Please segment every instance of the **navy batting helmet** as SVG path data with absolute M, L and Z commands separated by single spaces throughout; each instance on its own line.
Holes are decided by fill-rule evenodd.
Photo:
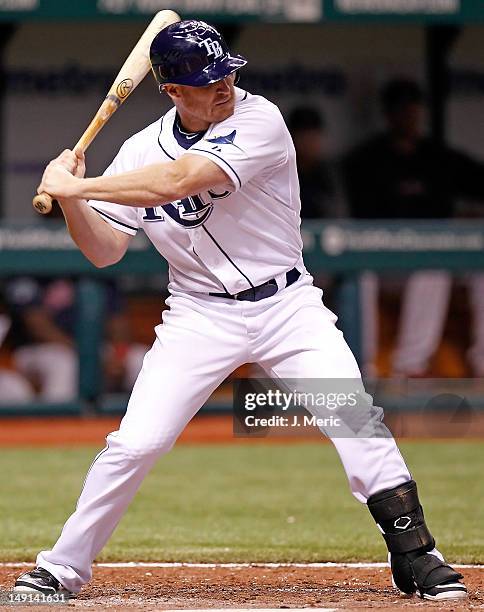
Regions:
M 170 25 L 159 32 L 152 42 L 150 50 L 150 59 L 155 77 L 160 86 L 169 83 L 199 87 L 221 80 L 246 65 L 247 60 L 239 55 L 231 55 L 227 45 L 221 34 L 212 26 L 202 21 L 192 20 L 185 20 Z

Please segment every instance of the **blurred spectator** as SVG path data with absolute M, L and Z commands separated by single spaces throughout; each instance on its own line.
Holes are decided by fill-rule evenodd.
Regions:
M 144 357 L 150 347 L 142 343 L 133 341 L 130 322 L 123 304 L 119 302 L 117 313 L 111 309 L 106 325 L 106 340 L 103 350 L 103 361 L 105 381 L 105 391 L 114 392 L 118 391 L 131 392 L 137 377 L 141 369 Z M 116 285 L 112 285 L 110 289 L 120 295 Z
M 342 216 L 342 202 L 335 164 L 328 159 L 325 119 L 315 107 L 300 107 L 293 108 L 287 119 L 288 128 L 292 136 L 295 148 L 302 206 L 301 213 L 302 218 L 311 219 L 334 217 Z
M 74 345 L 75 301 L 75 289 L 73 281 L 64 279 L 41 281 L 28 277 L 11 280 L 7 286 L 6 296 L 17 320 L 14 337 L 14 358 L 17 369 L 32 382 L 33 386 L 38 389 L 40 398 L 46 401 L 60 402 L 73 400 L 77 394 L 77 363 Z
M 386 130 L 356 148 L 345 160 L 345 177 L 351 215 L 356 218 L 371 219 L 437 219 L 454 217 L 457 198 L 484 200 L 484 165 L 472 159 L 464 153 L 436 143 L 423 135 L 422 124 L 424 110 L 424 96 L 418 84 L 410 80 L 399 79 L 389 82 L 383 89 L 381 95 L 382 110 L 386 121 Z M 451 276 L 446 271 L 432 271 L 413 272 L 406 282 L 396 348 L 392 362 L 393 373 L 405 375 L 423 375 L 441 339 L 450 296 Z M 378 281 L 374 274 L 368 273 L 362 276 L 362 289 L 365 366 L 366 374 L 373 374 L 377 340 L 377 311 Z M 474 321 L 473 345 L 469 353 L 469 361 L 475 375 L 484 376 L 484 274 L 476 274 L 468 277 Z
M 18 321 L 15 336 L 14 362 L 19 372 L 26 376 L 39 391 L 39 396 L 43 401 L 62 402 L 73 401 L 78 395 L 78 359 L 75 345 L 76 323 L 76 287 L 73 279 L 63 278 L 42 280 L 25 277 L 10 281 L 7 286 L 7 297 Z M 107 341 L 103 351 L 105 389 L 109 391 L 127 390 L 131 388 L 140 369 L 147 347 L 130 342 L 129 323 L 123 312 L 121 297 L 113 282 L 105 282 L 107 322 L 106 335 Z
M 34 392 L 27 380 L 19 373 L 14 370 L 11 358 L 11 353 L 9 349 L 12 325 L 12 317 L 7 305 L 0 291 L 0 405 L 17 404 L 29 402 L 34 398 Z
M 6 295 L 13 321 L 11 336 L 14 349 L 13 356 L 16 369 L 32 383 L 42 401 L 67 402 L 75 400 L 78 394 L 78 356 L 76 350 L 76 285 L 73 278 L 42 278 L 23 277 L 10 280 L 6 286 Z M 140 370 L 147 346 L 132 342 L 129 321 L 125 313 L 121 294 L 114 281 L 105 281 L 104 286 L 106 293 L 106 341 L 102 349 L 104 384 L 105 391 L 127 391 L 131 389 Z M 50 215 L 44 218 L 47 222 L 63 216 L 59 206 L 55 205 Z

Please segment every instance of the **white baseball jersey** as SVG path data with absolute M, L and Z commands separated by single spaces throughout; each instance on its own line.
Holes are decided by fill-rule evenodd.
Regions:
M 126 141 L 105 174 L 114 175 L 148 165 L 177 159 L 187 153 L 204 156 L 220 166 L 230 179 L 222 189 L 201 193 L 178 201 L 149 208 L 142 208 L 97 201 L 89 202 L 115 229 L 134 235 L 141 228 L 169 264 L 170 290 L 189 292 L 227 292 L 234 294 L 275 278 L 280 288 L 285 286 L 285 273 L 296 266 L 303 273 L 299 188 L 293 143 L 279 109 L 266 99 L 236 88 L 235 113 L 223 122 L 212 124 L 206 132 L 190 134 L 182 131 L 174 107 L 160 119 Z

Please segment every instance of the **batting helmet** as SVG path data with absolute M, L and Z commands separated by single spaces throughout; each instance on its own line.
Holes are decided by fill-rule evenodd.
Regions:
M 160 86 L 169 83 L 199 87 L 207 85 L 223 79 L 247 64 L 247 60 L 240 55 L 231 55 L 227 45 L 221 34 L 212 26 L 202 21 L 192 20 L 185 20 L 170 25 L 159 32 L 152 42 L 150 50 L 150 59 L 155 77 Z

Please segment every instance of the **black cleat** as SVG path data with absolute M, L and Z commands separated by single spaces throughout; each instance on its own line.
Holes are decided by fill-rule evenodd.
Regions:
M 63 587 L 62 585 L 50 572 L 43 568 L 38 567 L 21 575 L 16 581 L 13 589 L 15 593 L 41 593 L 45 595 L 60 595 L 66 598 L 74 598 L 76 595 Z
M 435 549 L 431 553 L 427 553 L 409 561 L 408 566 L 408 584 L 406 589 L 396 583 L 392 574 L 392 583 L 395 588 L 399 589 L 402 595 L 409 596 L 416 595 L 422 599 L 435 601 L 465 599 L 468 595 L 467 589 L 462 580 L 463 576 L 446 563 L 440 552 Z M 394 559 L 389 553 L 389 559 L 390 565 Z M 398 570 L 402 571 L 402 565 L 400 565 Z
M 431 587 L 417 589 L 417 593 L 422 599 L 438 601 L 447 600 L 465 599 L 468 595 L 466 587 L 460 580 L 453 580 L 455 581 L 450 581 Z
M 434 549 L 434 553 L 425 554 L 413 560 L 411 564 L 414 577 L 417 595 L 423 599 L 436 601 L 447 600 L 463 599 L 467 597 L 467 590 L 465 586 L 461 581 L 463 576 L 446 563 L 440 552 Z

